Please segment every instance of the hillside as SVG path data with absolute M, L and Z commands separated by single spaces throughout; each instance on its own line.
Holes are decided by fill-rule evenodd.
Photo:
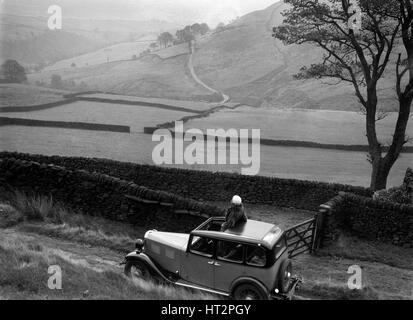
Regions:
M 43 17 L 24 17 L 6 14 L 0 14 L 0 46 L 1 44 L 0 57 L 1 60 L 14 59 L 26 66 L 36 64 L 45 64 L 75 55 L 94 50 L 105 45 L 106 41 L 102 38 L 85 34 L 86 33 L 76 32 L 69 27 L 62 30 L 52 31 L 47 28 L 47 18 Z
M 120 61 L 85 67 L 47 71 L 30 75 L 29 80 L 32 84 L 40 81 L 49 84 L 52 74 L 59 74 L 65 82 L 72 80 L 77 83 L 83 82 L 87 84 L 88 88 L 128 95 L 147 97 L 158 97 L 185 100 L 202 100 L 207 98 L 211 93 L 196 83 L 192 78 L 187 67 L 188 56 L 184 55 L 163 59 L 156 55 L 150 55 L 137 60 Z
M 338 84 L 334 81 L 306 80 L 296 80 L 292 77 L 304 66 L 319 62 L 322 52 L 318 48 L 308 45 L 300 45 L 284 46 L 281 42 L 272 38 L 272 27 L 281 24 L 283 19 L 281 13 L 287 8 L 284 3 L 278 2 L 266 9 L 253 12 L 242 17 L 220 31 L 197 40 L 192 60 L 197 77 L 208 86 L 231 97 L 233 101 L 255 106 L 274 108 L 293 108 L 359 111 L 360 107 L 352 86 L 345 83 Z M 176 46 L 154 52 L 154 54 L 137 61 L 119 61 L 131 59 L 140 47 L 132 42 L 121 46 L 109 47 L 104 49 L 58 62 L 41 73 L 33 75 L 30 79 L 33 84 L 37 81 L 49 82 L 52 68 L 66 80 L 73 80 L 77 83 L 83 81 L 91 88 L 124 94 L 189 100 L 194 99 L 201 100 L 211 92 L 196 84 L 188 69 L 189 54 L 185 45 Z M 390 65 L 385 77 L 379 84 L 379 103 L 381 108 L 390 111 L 398 110 L 394 95 L 394 65 Z M 119 26 L 111 25 L 115 31 L 119 31 Z M 69 67 L 72 63 L 76 64 L 76 70 Z
M 38 74 L 34 74 L 28 79 L 33 83 L 37 81 L 48 82 L 52 71 L 61 75 L 64 80 L 84 81 L 91 88 L 118 93 L 145 96 L 187 99 L 210 93 L 188 77 L 188 66 L 189 54 L 187 45 L 183 44 L 154 52 L 154 54 L 137 61 L 115 61 L 111 58 L 111 63 L 102 60 L 102 56 L 99 51 L 58 62 Z M 234 91 L 239 90 L 251 96 L 251 90 L 255 94 L 268 89 L 260 85 L 246 90 L 242 87 L 267 74 L 269 70 L 280 70 L 284 68 L 283 55 L 273 43 L 270 32 L 273 16 L 273 8 L 279 8 L 277 4 L 269 9 L 252 13 L 243 17 L 230 26 L 228 30 L 198 39 L 193 60 L 196 73 L 212 88 L 220 91 L 227 90 L 236 101 L 242 97 Z M 160 80 L 159 72 L 166 69 L 175 71 L 167 73 Z M 124 52 L 115 55 L 115 51 L 111 56 L 121 57 Z M 69 67 L 73 62 L 77 65 L 76 69 Z M 122 74 L 118 70 L 126 70 Z M 235 85 L 237 90 L 231 90 Z M 91 69 L 92 64 L 97 67 Z M 131 53 L 126 58 L 130 59 Z
M 58 60 L 80 54 L 97 49 L 103 45 L 103 43 L 86 37 L 63 31 L 45 31 L 38 35 L 22 40 L 3 42 L 1 44 L 1 60 L 13 59 L 18 61 L 25 66 L 29 65 L 42 63 L 46 64 Z
M 230 96 L 234 100 L 255 106 L 293 108 L 343 110 L 360 110 L 351 85 L 343 84 L 333 86 L 317 80 L 310 80 L 298 81 L 293 79 L 293 75 L 297 73 L 302 66 L 319 62 L 322 52 L 317 48 L 308 45 L 298 46 L 286 46 L 271 37 L 272 27 L 281 24 L 283 19 L 281 12 L 287 8 L 284 3 L 277 3 L 264 10 L 253 12 L 241 18 L 227 27 L 225 31 L 217 33 L 199 43 L 194 59 L 195 69 L 201 79 L 213 87 L 218 88 Z M 381 106 L 394 111 L 395 104 L 392 100 L 394 82 L 386 78 L 379 86 L 386 89 L 381 91 L 381 97 L 386 97 Z
M 155 20 L 145 21 L 109 20 L 70 18 L 64 19 L 64 29 L 52 31 L 47 28 L 47 16 L 29 16 L 12 14 L 5 10 L 0 15 L 0 60 L 15 59 L 25 65 L 46 64 L 94 51 L 116 43 L 130 41 L 155 39 L 157 34 L 164 30 L 172 30 L 176 29 L 176 24 Z

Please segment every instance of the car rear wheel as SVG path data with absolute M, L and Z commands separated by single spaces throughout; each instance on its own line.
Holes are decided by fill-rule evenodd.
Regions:
M 292 264 L 290 260 L 286 259 L 281 265 L 278 276 L 278 287 L 281 291 L 283 294 L 288 293 L 289 290 L 291 286 L 292 268 Z
M 268 294 L 262 289 L 257 286 L 253 284 L 247 283 L 246 283 L 238 286 L 237 286 L 232 295 L 235 300 L 268 300 L 269 298 Z
M 136 261 L 130 261 L 126 263 L 124 271 L 125 275 L 135 280 L 139 279 L 143 280 L 147 280 L 149 279 L 151 275 L 149 270 L 147 266 L 142 262 Z

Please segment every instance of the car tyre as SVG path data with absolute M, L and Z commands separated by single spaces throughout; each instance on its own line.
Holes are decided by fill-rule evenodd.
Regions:
M 264 290 L 260 288 L 256 285 L 251 283 L 245 283 L 236 287 L 234 291 L 233 292 L 232 296 L 234 300 L 269 300 L 269 296 Z
M 126 276 L 132 279 L 136 279 L 147 280 L 151 277 L 151 274 L 149 269 L 146 265 L 145 263 L 138 261 L 128 261 L 125 266 L 124 271 L 124 272 Z
M 279 270 L 278 279 L 278 287 L 281 292 L 285 294 L 289 291 L 291 286 L 292 268 L 292 262 L 288 259 L 287 259 L 283 261 Z

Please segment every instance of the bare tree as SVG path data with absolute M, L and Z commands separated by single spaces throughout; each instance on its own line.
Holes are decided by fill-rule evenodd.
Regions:
M 369 159 L 372 165 L 371 188 L 375 190 L 385 189 L 390 171 L 400 154 L 406 142 L 406 131 L 412 101 L 409 95 L 410 88 L 406 88 L 401 96 L 398 118 L 392 142 L 387 152 L 383 157 L 385 146 L 377 139 L 376 122 L 382 117 L 378 106 L 378 95 L 377 90 L 378 82 L 383 76 L 390 62 L 398 41 L 402 33 L 406 48 L 412 46 L 411 29 L 411 0 L 285 0 L 291 7 L 283 13 L 285 19 L 283 25 L 274 28 L 274 37 L 282 41 L 286 44 L 314 44 L 324 50 L 322 62 L 303 69 L 299 77 L 333 78 L 352 84 L 356 95 L 364 111 L 366 119 L 366 131 L 369 147 Z M 402 85 L 403 71 L 398 66 L 398 88 Z M 401 54 L 397 65 L 401 66 Z M 355 8 L 360 9 L 358 17 Z M 410 28 L 410 32 L 402 31 Z

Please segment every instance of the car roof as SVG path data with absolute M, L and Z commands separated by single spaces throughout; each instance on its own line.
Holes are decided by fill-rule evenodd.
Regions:
M 241 223 L 234 228 L 227 230 L 223 232 L 204 230 L 195 230 L 191 233 L 196 236 L 200 236 L 231 241 L 238 241 L 247 242 L 253 244 L 259 244 L 263 245 L 269 249 L 271 249 L 280 238 L 283 234 L 282 230 L 278 227 L 272 224 L 259 221 L 252 220 L 248 220 L 244 223 Z

